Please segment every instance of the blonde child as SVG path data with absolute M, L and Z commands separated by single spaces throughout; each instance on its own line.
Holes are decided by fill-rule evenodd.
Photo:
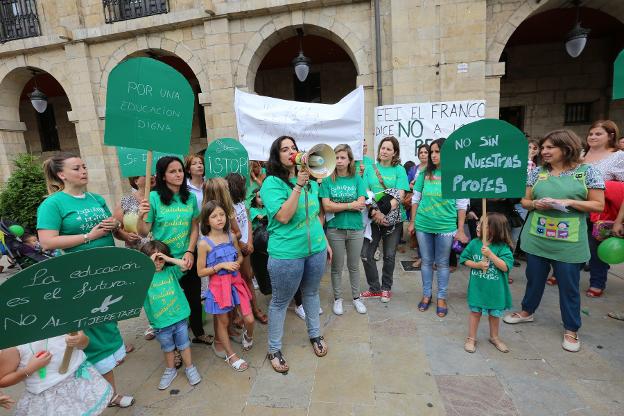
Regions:
M 113 388 L 87 360 L 83 351 L 89 343 L 89 338 L 81 330 L 74 335 L 58 336 L 6 349 L 0 351 L 0 387 L 8 387 L 24 381 L 26 390 L 17 404 L 15 416 L 33 415 L 50 416 L 62 414 L 67 415 L 99 415 L 106 409 L 113 396 Z M 67 346 L 74 347 L 67 371 L 63 375 L 58 372 Z M 12 401 L 4 399 L 5 405 L 11 405 Z
M 193 386 L 201 382 L 201 377 L 196 368 L 192 363 L 187 319 L 190 315 L 190 307 L 181 287 L 178 281 L 183 275 L 186 270 L 185 260 L 172 258 L 169 247 L 161 241 L 154 240 L 141 245 L 140 251 L 149 256 L 154 263 L 156 270 L 151 282 L 144 304 L 144 308 L 151 327 L 155 329 L 156 337 L 164 354 L 166 367 L 159 384 L 158 389 L 163 390 L 169 387 L 178 374 L 175 365 L 175 350 L 180 352 L 189 384 Z
M 241 339 L 243 351 L 249 351 L 253 345 L 254 318 L 250 303 L 251 297 L 250 291 L 239 272 L 242 261 L 242 257 L 237 241 L 230 232 L 230 219 L 221 205 L 215 201 L 209 201 L 203 206 L 200 217 L 201 231 L 202 236 L 198 244 L 198 251 L 197 270 L 200 277 L 209 276 L 209 288 L 204 292 L 205 302 L 205 310 L 215 316 L 215 328 L 216 340 L 212 347 L 215 354 L 226 361 L 235 371 L 244 371 L 249 367 L 246 361 L 238 357 L 232 349 L 228 332 L 230 321 L 229 313 L 238 306 L 243 316 L 244 327 Z M 221 346 L 223 350 L 218 349 L 217 344 Z
M 510 350 L 499 338 L 500 319 L 503 315 L 505 310 L 511 308 L 512 304 L 511 294 L 509 288 L 508 277 L 514 261 L 511 247 L 513 246 L 506 217 L 499 213 L 488 213 L 487 218 L 487 235 L 485 246 L 481 239 L 481 221 L 477 227 L 477 234 L 479 238 L 473 239 L 463 251 L 460 258 L 460 262 L 471 268 L 467 299 L 470 311 L 469 324 L 469 334 L 464 345 L 465 351 L 472 353 L 476 351 L 477 338 L 477 331 L 481 315 L 488 315 L 490 330 L 490 336 L 489 341 L 501 352 L 506 353 Z

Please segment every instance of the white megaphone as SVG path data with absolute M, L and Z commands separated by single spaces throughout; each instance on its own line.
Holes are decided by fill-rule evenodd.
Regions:
M 336 165 L 336 159 L 334 150 L 329 145 L 323 144 L 317 144 L 307 151 L 297 153 L 290 159 L 295 163 L 309 170 L 310 174 L 314 177 L 320 179 L 330 176 L 334 170 Z

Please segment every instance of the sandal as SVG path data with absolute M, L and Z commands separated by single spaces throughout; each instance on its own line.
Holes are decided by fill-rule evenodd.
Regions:
M 429 308 L 431 302 L 431 298 L 429 297 L 423 297 L 421 301 L 418 305 L 418 307 L 419 311 L 424 312 Z M 427 299 L 427 301 L 424 300 Z
M 554 275 L 549 277 L 548 277 L 546 281 L 546 284 L 550 286 L 554 286 L 557 285 L 557 280 L 555 276 Z
M 135 351 L 135 346 L 133 344 L 129 343 L 127 344 L 125 344 L 125 350 L 126 354 L 128 354 Z
M 281 351 L 278 350 L 274 353 L 268 353 L 267 358 L 270 362 L 272 367 L 276 372 L 284 374 L 288 373 L 289 367 L 282 355 Z
M 490 343 L 495 346 L 495 348 L 499 350 L 500 352 L 507 353 L 510 351 L 508 347 L 497 337 L 492 337 L 488 339 Z
M 135 401 L 135 399 L 131 396 L 122 396 L 118 394 L 115 394 L 111 400 L 108 405 L 108 407 L 112 407 L 127 408 L 133 405 Z
M 253 346 L 253 339 L 252 337 L 248 337 L 246 329 L 243 333 L 241 338 L 242 350 L 246 352 L 247 351 L 251 350 Z
M 268 324 L 268 316 L 264 313 L 259 308 L 254 311 L 254 318 L 260 323 L 264 325 Z
M 214 341 L 214 337 L 213 335 L 203 334 L 203 335 L 196 337 L 192 339 L 192 343 L 210 345 L 212 345 Z
M 248 365 L 246 361 L 240 358 L 238 358 L 235 362 L 231 363 L 230 361 L 232 357 L 236 356 L 236 353 L 233 353 L 233 354 L 225 358 L 225 362 L 229 365 L 235 370 L 239 372 L 241 372 L 247 370 L 249 366 Z
M 474 353 L 476 350 L 477 339 L 471 337 L 467 337 L 464 346 L 464 350 L 469 353 Z
M 177 369 L 181 368 L 181 367 L 183 363 L 182 357 L 180 352 L 176 349 L 175 351 L 174 349 L 174 367 Z
M 154 339 L 156 335 L 156 331 L 154 328 L 150 327 L 148 327 L 144 333 L 144 339 L 149 341 Z
M 322 357 L 326 355 L 327 353 L 327 345 L 324 341 L 324 337 L 320 336 L 319 337 L 311 338 L 310 341 L 313 347 L 314 353 L 315 353 L 317 357 Z
M 439 306 L 439 304 L 440 300 L 437 301 L 436 309 L 436 313 L 438 317 L 443 318 L 448 314 L 448 303 L 446 307 Z
M 422 260 L 421 259 L 417 259 L 412 263 L 412 267 L 416 270 L 420 270 L 422 262 Z
M 588 288 L 586 292 L 586 296 L 592 298 L 598 298 L 602 296 L 604 291 L 605 290 L 600 289 L 596 289 L 591 287 L 589 288 Z

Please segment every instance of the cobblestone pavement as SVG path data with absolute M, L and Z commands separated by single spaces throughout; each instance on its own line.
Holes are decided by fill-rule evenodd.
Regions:
M 624 323 L 606 317 L 607 311 L 624 309 L 624 267 L 618 266 L 611 271 L 605 296 L 595 300 L 582 295 L 583 325 L 580 334 L 583 349 L 574 355 L 561 349 L 562 332 L 556 287 L 548 287 L 533 324 L 503 325 L 501 336 L 512 351 L 503 355 L 487 342 L 487 321 L 482 321 L 477 352 L 469 355 L 462 350 L 467 328 L 466 292 L 468 269 L 462 267 L 452 275 L 449 293 L 450 313 L 445 319 L 437 318 L 434 307 L 422 314 L 416 307 L 421 295 L 420 272 L 405 272 L 397 261 L 392 301 L 385 305 L 374 299 L 367 301 L 368 315 L 359 315 L 345 300 L 345 315 L 336 317 L 331 311 L 331 287 L 328 274 L 322 279 L 321 296 L 324 313 L 321 317 L 324 335 L 329 345 L 329 354 L 322 359 L 315 356 L 307 339 L 304 322 L 290 310 L 287 317 L 283 351 L 292 369 L 286 376 L 275 373 L 266 359 L 266 327 L 258 324 L 254 348 L 241 356 L 250 362 L 250 369 L 242 373 L 233 371 L 204 346 L 192 345 L 193 358 L 204 379 L 198 386 L 190 388 L 182 372 L 166 392 L 156 389 L 163 367 L 163 358 L 157 342 L 142 340 L 146 322 L 144 316 L 120 323 L 125 340 L 134 344 L 136 349 L 116 372 L 120 391 L 136 396 L 136 403 L 130 410 L 108 409 L 106 415 L 311 415 L 497 415 L 624 415 Z M 514 305 L 519 306 L 525 285 L 524 266 L 512 270 Z M 588 287 L 588 273 L 582 272 L 582 292 Z M 19 398 L 21 385 L 5 390 Z M 265 311 L 269 298 L 259 295 Z M 209 317 L 205 327 L 212 334 L 212 321 Z M 348 277 L 344 275 L 344 293 L 348 293 Z M 409 260 L 409 254 L 398 254 L 398 260 Z

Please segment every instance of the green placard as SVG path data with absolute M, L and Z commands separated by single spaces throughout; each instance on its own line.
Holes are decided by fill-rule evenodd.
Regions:
M 185 77 L 169 65 L 150 58 L 131 58 L 115 67 L 111 72 L 108 80 L 106 104 L 106 119 L 104 144 L 180 154 L 187 154 L 189 150 L 194 104 L 194 93 Z
M 154 265 L 150 258 L 138 251 L 124 248 L 105 247 L 62 255 L 33 265 L 10 278 L 0 286 L 0 349 L 64 334 L 107 322 L 123 320 L 139 316 L 146 294 L 155 270 Z
M 614 63 L 613 88 L 613 100 L 624 99 L 624 49 L 619 54 Z
M 445 142 L 441 151 L 442 191 L 443 198 L 512 198 L 524 196 L 526 188 L 528 149 L 528 142 L 523 132 L 507 122 L 494 119 L 484 119 L 466 125 L 452 133 Z
M 204 155 L 205 163 L 206 178 L 219 177 L 224 177 L 228 174 L 233 172 L 238 173 L 245 177 L 248 183 L 249 177 L 249 160 L 247 151 L 240 142 L 232 138 L 221 138 L 211 142 L 206 150 Z
M 117 151 L 120 169 L 121 171 L 122 177 L 144 176 L 146 171 L 147 150 L 122 147 L 117 147 Z M 178 157 L 183 161 L 185 160 L 183 155 L 168 153 L 154 152 L 153 155 L 152 174 L 155 175 L 156 164 L 159 159 L 165 156 L 174 156 Z

